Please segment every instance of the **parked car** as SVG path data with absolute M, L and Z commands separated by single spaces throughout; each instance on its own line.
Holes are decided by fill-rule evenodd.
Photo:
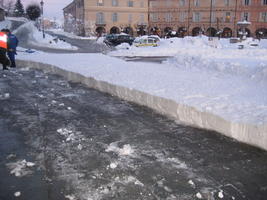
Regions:
M 123 43 L 127 43 L 131 45 L 132 45 L 132 44 L 134 40 L 135 39 L 131 36 L 126 34 L 110 34 L 106 36 L 104 40 L 104 43 L 110 46 L 116 46 Z
M 143 36 L 139 38 L 136 38 L 134 41 L 134 46 L 138 47 L 149 46 L 155 47 L 158 46 L 159 38 L 152 36 Z

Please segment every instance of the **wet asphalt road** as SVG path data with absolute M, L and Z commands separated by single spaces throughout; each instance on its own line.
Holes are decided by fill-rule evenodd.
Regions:
M 267 153 L 259 149 L 235 142 L 214 132 L 199 129 L 177 124 L 171 120 L 154 112 L 147 108 L 123 101 L 111 96 L 83 86 L 79 84 L 68 82 L 56 75 L 45 74 L 40 71 L 17 69 L 7 72 L 0 71 L 0 163 L 0 200 L 7 200 L 17 199 L 24 200 L 59 200 L 63 199 L 78 200 L 111 200 L 149 200 L 160 199 L 175 200 L 214 199 L 236 199 L 263 200 L 267 198 Z

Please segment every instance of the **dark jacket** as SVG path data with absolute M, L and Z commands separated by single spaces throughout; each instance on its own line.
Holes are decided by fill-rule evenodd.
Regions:
M 16 49 L 18 45 L 18 41 L 19 42 L 16 36 L 10 33 L 9 35 L 8 33 L 8 38 L 7 43 L 8 47 L 8 51 L 12 51 L 16 52 Z

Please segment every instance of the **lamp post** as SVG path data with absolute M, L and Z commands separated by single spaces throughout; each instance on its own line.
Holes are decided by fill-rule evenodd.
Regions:
M 238 0 L 236 0 L 235 3 L 235 8 L 234 21 L 234 37 L 237 37 L 238 34 L 237 33 L 236 22 L 237 24 L 237 6 Z
M 40 5 L 41 5 L 41 9 L 42 21 L 42 28 L 43 38 L 45 38 L 44 27 L 44 23 L 43 10 L 44 3 L 43 0 L 41 0 Z
M 209 40 L 211 40 L 212 28 L 211 30 L 212 18 L 212 14 L 213 0 L 210 0 L 210 17 L 209 21 L 210 19 L 209 24 Z
M 187 16 L 188 14 L 187 19 L 187 34 L 189 37 L 190 20 L 189 16 L 190 17 L 191 3 L 191 1 L 189 0 L 188 3 L 188 10 L 187 14 L 188 12 Z

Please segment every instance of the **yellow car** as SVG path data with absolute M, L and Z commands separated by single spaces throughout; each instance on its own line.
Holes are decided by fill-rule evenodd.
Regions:
M 158 39 L 153 37 L 142 37 L 140 38 L 136 38 L 133 43 L 135 45 L 133 46 L 140 47 L 148 46 L 157 47 L 158 45 Z

